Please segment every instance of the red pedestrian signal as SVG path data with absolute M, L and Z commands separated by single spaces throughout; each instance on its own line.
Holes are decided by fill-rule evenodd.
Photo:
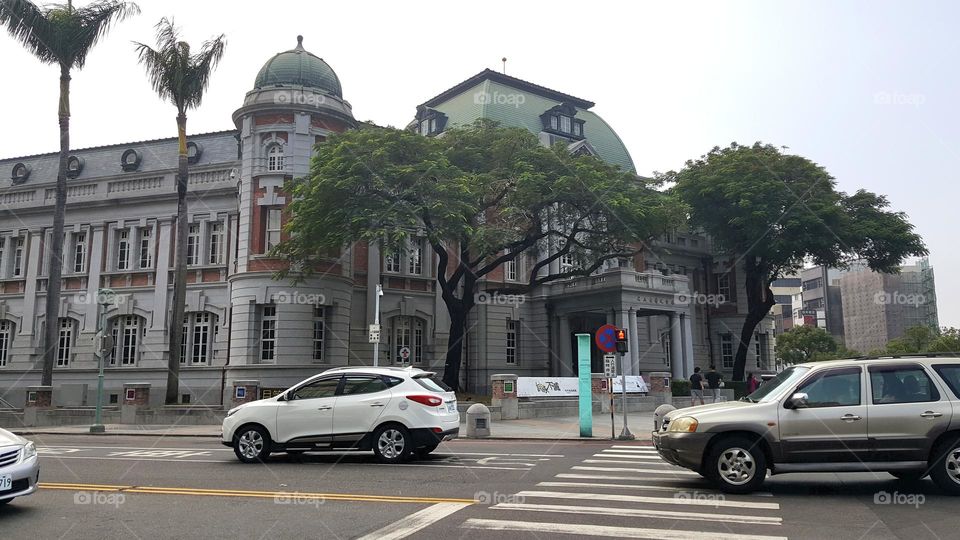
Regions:
M 622 329 L 618 329 L 616 332 L 616 352 L 622 354 L 628 352 L 628 342 L 626 332 Z

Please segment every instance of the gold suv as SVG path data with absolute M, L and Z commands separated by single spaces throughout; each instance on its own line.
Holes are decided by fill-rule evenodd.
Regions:
M 764 481 L 768 469 L 771 474 L 803 472 L 887 472 L 900 479 L 915 480 L 929 475 L 946 492 L 960 496 L 960 359 L 954 353 L 825 361 L 791 366 L 741 400 L 673 410 L 651 436 L 660 455 L 669 462 L 696 471 L 729 493 L 746 493 L 757 489 Z

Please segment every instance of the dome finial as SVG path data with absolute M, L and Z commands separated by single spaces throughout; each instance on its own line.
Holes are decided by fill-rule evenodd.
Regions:
M 299 49 L 303 49 L 303 44 L 302 46 L 303 41 L 303 37 L 302 35 L 298 35 L 297 38 L 298 44 L 296 48 Z

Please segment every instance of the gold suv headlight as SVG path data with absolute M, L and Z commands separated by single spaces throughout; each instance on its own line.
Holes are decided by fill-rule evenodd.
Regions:
M 694 417 L 684 416 L 671 420 L 670 422 L 668 431 L 673 432 L 695 432 L 698 426 L 698 422 Z

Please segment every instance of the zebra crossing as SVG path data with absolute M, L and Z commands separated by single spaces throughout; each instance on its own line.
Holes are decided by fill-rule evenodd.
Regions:
M 778 530 L 783 524 L 779 505 L 769 493 L 735 496 L 718 491 L 696 473 L 677 467 L 662 460 L 653 448 L 636 445 L 615 445 L 603 449 L 566 471 L 485 508 L 484 512 L 464 520 L 458 527 L 465 531 L 518 533 L 525 537 L 534 538 L 550 534 L 603 537 L 639 538 L 663 540 L 786 540 Z

